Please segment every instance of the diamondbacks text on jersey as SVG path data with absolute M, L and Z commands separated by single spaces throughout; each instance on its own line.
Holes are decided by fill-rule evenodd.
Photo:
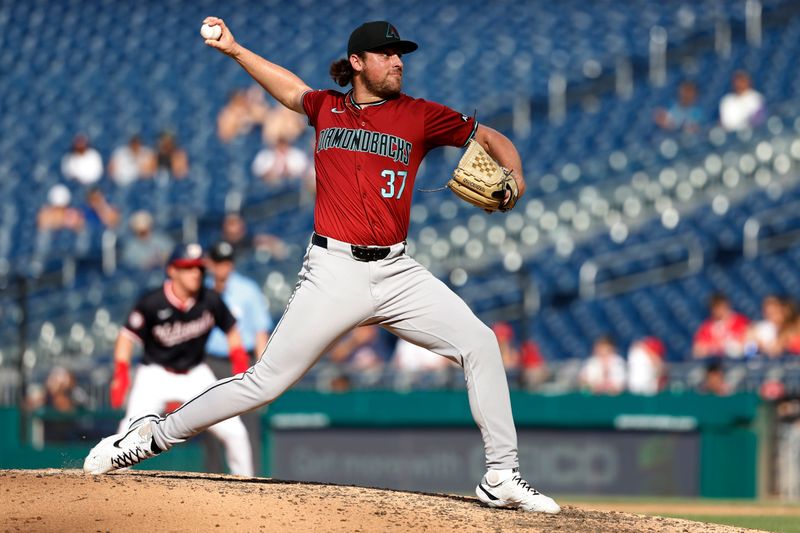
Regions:
M 443 105 L 402 94 L 396 98 L 363 105 L 355 103 L 351 92 L 343 93 L 333 90 L 307 91 L 303 97 L 303 105 L 310 122 L 317 132 L 315 162 L 317 177 L 317 194 L 315 210 L 315 230 L 318 234 L 358 245 L 389 245 L 405 241 L 408 231 L 410 207 L 418 168 L 424 157 L 431 149 L 441 146 L 464 146 L 472 137 L 477 127 L 475 119 L 457 112 Z

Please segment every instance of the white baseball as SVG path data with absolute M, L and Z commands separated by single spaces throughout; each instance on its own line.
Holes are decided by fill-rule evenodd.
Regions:
M 222 30 L 220 25 L 211 26 L 207 24 L 203 24 L 200 31 L 201 35 L 204 39 L 211 40 L 218 40 L 221 36 Z

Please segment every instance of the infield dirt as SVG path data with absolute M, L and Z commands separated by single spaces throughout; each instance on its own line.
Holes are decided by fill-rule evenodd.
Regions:
M 289 482 L 270 479 L 172 472 L 130 471 L 92 477 L 77 470 L 0 470 L 0 530 L 35 532 L 44 531 L 212 531 L 415 532 L 480 532 L 520 531 L 561 533 L 607 531 L 617 533 L 651 532 L 724 533 L 746 530 L 741 528 L 565 505 L 560 515 L 551 516 L 512 510 L 495 510 L 482 507 L 476 498 L 448 495 L 414 493 L 359 487 Z

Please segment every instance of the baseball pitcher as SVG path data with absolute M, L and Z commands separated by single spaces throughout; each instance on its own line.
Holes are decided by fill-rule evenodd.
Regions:
M 496 337 L 449 288 L 407 254 L 405 245 L 415 176 L 426 153 L 439 146 L 465 147 L 473 138 L 515 183 L 503 182 L 503 193 L 496 210 L 507 210 L 526 189 L 519 154 L 508 138 L 472 118 L 440 104 L 410 97 L 401 91 L 405 55 L 415 51 L 418 44 L 401 38 L 397 29 L 386 21 L 367 22 L 354 30 L 349 38 L 346 58 L 332 64 L 331 75 L 341 87 L 352 86 L 348 91 L 312 90 L 295 74 L 263 58 L 238 43 L 222 19 L 210 17 L 204 23 L 222 28 L 219 39 L 206 39 L 206 44 L 231 57 L 283 106 L 306 115 L 316 134 L 315 166 L 317 185 L 315 224 L 297 286 L 259 361 L 244 373 L 218 382 L 165 417 L 150 416 L 132 423 L 125 432 L 102 440 L 90 453 L 83 466 L 86 472 L 98 474 L 134 464 L 164 451 L 219 422 L 272 401 L 300 379 L 336 339 L 356 326 L 376 324 L 404 339 L 457 362 L 464 370 L 471 410 L 484 440 L 487 472 L 475 488 L 478 498 L 488 506 L 521 508 L 527 511 L 559 513 L 559 504 L 531 487 L 518 473 L 517 441 L 506 378 Z

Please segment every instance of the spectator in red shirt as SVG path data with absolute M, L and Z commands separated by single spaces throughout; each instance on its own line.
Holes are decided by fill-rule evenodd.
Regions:
M 531 340 L 527 340 L 522 343 L 520 350 L 520 355 L 522 370 L 522 375 L 521 377 L 523 386 L 529 389 L 535 389 L 546 381 L 550 375 L 546 360 L 541 352 L 539 347 L 535 341 Z
M 710 317 L 703 322 L 695 333 L 693 345 L 693 356 L 697 358 L 718 357 L 742 357 L 749 324 L 748 318 L 736 312 L 731 306 L 727 297 L 718 293 L 711 296 L 709 301 Z

